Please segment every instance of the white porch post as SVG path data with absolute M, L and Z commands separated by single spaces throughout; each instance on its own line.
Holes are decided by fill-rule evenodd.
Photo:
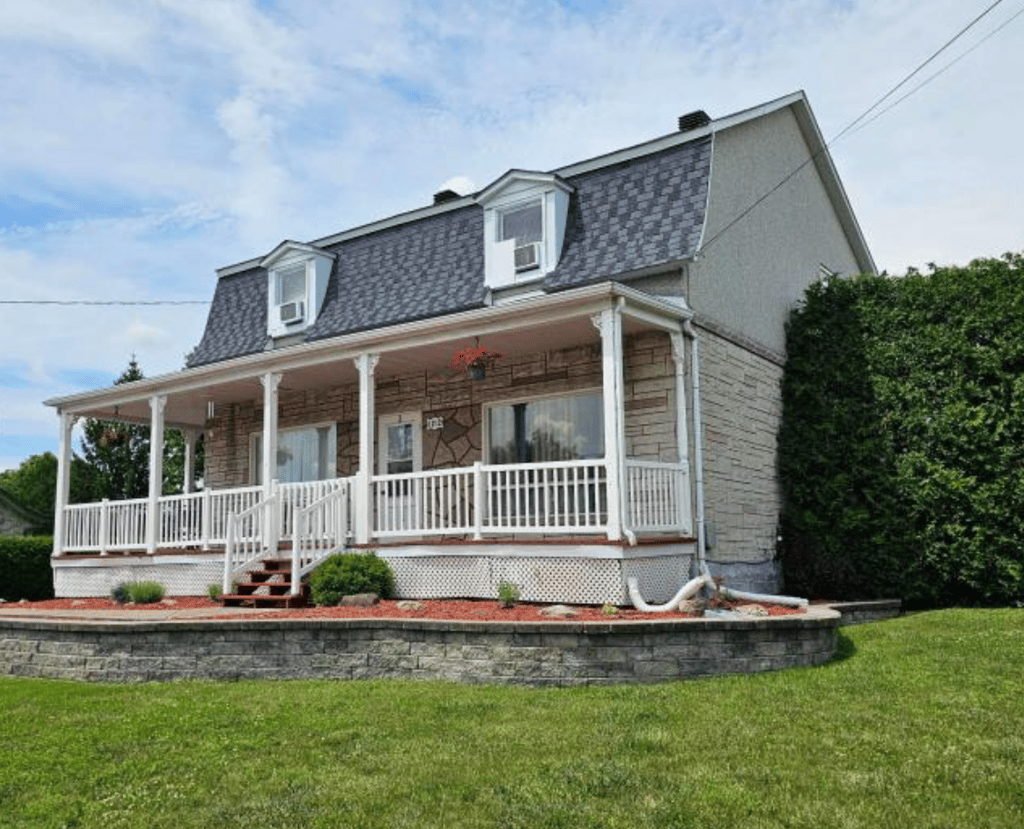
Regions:
M 159 508 L 159 499 L 162 493 L 164 434 L 164 416 L 167 396 L 153 395 L 149 401 L 151 418 L 150 427 L 149 490 L 149 500 L 147 514 L 147 551 L 150 555 L 154 554 L 158 546 L 160 521 Z
M 359 404 L 360 408 L 359 421 L 359 466 L 355 482 L 355 499 L 354 530 L 356 543 L 364 544 L 369 542 L 372 532 L 372 513 L 371 484 L 374 466 L 375 413 L 375 393 L 374 372 L 379 360 L 379 354 L 362 353 L 354 360 L 359 373 Z
M 263 422 L 261 471 L 264 500 L 272 497 L 276 489 L 276 464 L 278 449 L 278 388 L 281 378 L 281 373 L 268 372 L 261 377 L 263 388 Z M 281 512 L 268 507 L 265 525 L 267 529 L 265 542 L 268 549 L 276 556 L 279 542 L 279 528 L 277 518 Z
M 675 392 L 676 428 L 678 459 L 681 469 L 681 485 L 678 504 L 680 528 L 692 528 L 691 512 L 692 508 L 691 499 L 688 426 L 685 381 L 685 340 L 681 331 L 670 333 L 673 360 L 675 369 Z
M 184 477 L 182 490 L 184 494 L 188 494 L 192 493 L 194 489 L 195 467 L 195 446 L 198 439 L 198 431 L 195 429 L 181 429 L 184 442 Z
M 65 538 L 65 510 L 69 500 L 71 456 L 71 436 L 75 417 L 66 412 L 58 410 L 60 422 L 59 449 L 58 457 L 53 540 L 53 550 L 52 554 L 55 558 L 61 554 Z
M 602 347 L 604 436 L 607 483 L 607 536 L 610 541 L 622 538 L 622 516 L 625 448 L 623 411 L 624 399 L 622 359 L 621 318 L 618 307 L 609 307 L 591 319 L 600 332 Z

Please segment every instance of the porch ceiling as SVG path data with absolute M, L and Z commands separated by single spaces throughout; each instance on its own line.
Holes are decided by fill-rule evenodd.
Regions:
M 627 335 L 677 324 L 686 311 L 622 286 L 605 284 L 462 314 L 390 329 L 259 354 L 233 361 L 46 402 L 78 415 L 125 422 L 149 423 L 149 396 L 166 395 L 165 423 L 169 426 L 202 428 L 211 406 L 262 399 L 261 376 L 268 371 L 281 372 L 280 390 L 304 390 L 359 383 L 354 357 L 367 351 L 381 355 L 375 373 L 376 380 L 422 371 L 443 379 L 456 378 L 450 366 L 455 351 L 479 343 L 508 357 L 600 343 L 600 333 L 591 321 L 594 314 L 607 305 L 610 296 L 625 296 L 622 330 Z M 659 307 L 651 314 L 650 303 Z

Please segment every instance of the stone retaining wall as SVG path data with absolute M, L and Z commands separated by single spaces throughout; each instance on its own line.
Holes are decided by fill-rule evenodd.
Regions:
M 606 623 L 471 623 L 422 620 L 259 620 L 183 622 L 91 623 L 0 618 L 0 675 L 120 682 L 208 679 L 372 678 L 439 679 L 475 683 L 558 685 L 650 682 L 731 673 L 751 673 L 824 663 L 835 653 L 839 613 L 826 607 L 814 607 L 805 615 L 746 620 L 678 620 Z

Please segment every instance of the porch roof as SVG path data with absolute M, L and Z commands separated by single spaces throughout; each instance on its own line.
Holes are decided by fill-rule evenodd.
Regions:
M 599 343 L 600 337 L 590 318 L 610 305 L 621 310 L 625 335 L 653 329 L 679 332 L 681 321 L 693 317 L 684 300 L 655 297 L 619 283 L 606 282 L 548 294 L 542 293 L 429 319 L 403 323 L 243 356 L 119 385 L 46 400 L 45 404 L 65 413 L 113 421 L 149 423 L 149 398 L 166 395 L 165 424 L 170 427 L 201 428 L 207 419 L 208 406 L 257 398 L 262 394 L 260 377 L 269 371 L 283 374 L 280 388 L 299 390 L 355 383 L 359 376 L 353 359 L 363 352 L 381 355 L 375 374 L 378 379 L 417 370 L 431 371 L 444 380 L 449 370 L 453 349 L 473 345 L 477 338 L 486 338 L 486 346 L 507 356 Z

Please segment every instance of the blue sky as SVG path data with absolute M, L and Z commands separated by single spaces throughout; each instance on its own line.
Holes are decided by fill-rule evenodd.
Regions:
M 483 187 L 510 167 L 549 169 L 673 131 L 676 116 L 700 107 L 717 117 L 804 88 L 826 137 L 831 138 L 989 3 L 958 0 L 760 0 L 609 2 L 598 0 L 375 2 L 191 0 L 6 0 L 0 11 L 0 299 L 209 300 L 218 267 L 266 253 L 284 238 L 308 240 L 429 203 L 434 192 L 453 181 L 463 190 Z M 1017 147 L 1024 120 L 1024 15 L 905 102 L 833 147 L 834 158 L 879 266 L 897 272 L 932 261 L 949 264 L 1023 248 L 1024 170 Z M 56 416 L 41 400 L 112 383 L 134 352 L 147 376 L 177 370 L 201 336 L 206 306 L 0 306 L 0 470 L 56 445 Z M 1024 8 L 1024 0 L 1006 0 L 923 78 Z

